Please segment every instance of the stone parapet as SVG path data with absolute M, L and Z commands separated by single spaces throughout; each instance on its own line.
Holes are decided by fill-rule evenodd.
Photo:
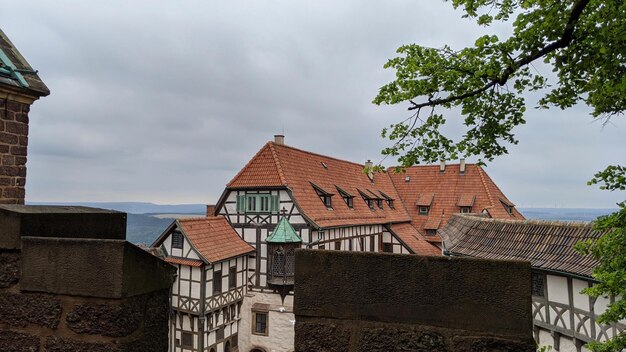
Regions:
M 0 207 L 0 351 L 104 351 L 123 352 L 146 351 L 167 351 L 168 340 L 169 292 L 175 273 L 175 268 L 124 240 L 127 214 L 97 209 L 78 207 L 42 207 L 6 205 Z
M 531 298 L 531 274 L 529 262 L 478 260 L 471 258 L 427 257 L 422 256 L 328 251 L 297 250 L 294 309 L 296 315 L 295 338 L 296 351 L 445 351 L 535 351 L 532 335 Z

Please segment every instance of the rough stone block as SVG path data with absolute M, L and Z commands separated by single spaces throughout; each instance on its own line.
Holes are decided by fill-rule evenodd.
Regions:
M 0 252 L 0 288 L 6 288 L 11 286 L 15 284 L 19 281 L 19 262 L 20 258 L 19 253 L 15 252 Z
M 73 331 L 79 334 L 100 335 L 114 337 L 122 337 L 130 335 L 139 328 L 143 314 L 140 304 L 125 304 L 83 304 L 75 305 L 73 309 L 67 314 L 66 318 L 67 326 Z
M 340 322 L 324 321 L 304 321 L 296 320 L 295 329 L 296 336 L 307 336 L 311 338 L 295 339 L 295 350 L 299 352 L 316 352 L 320 351 L 333 352 L 347 352 L 350 340 L 350 330 L 344 326 L 339 326 Z
M 458 336 L 453 338 L 452 345 L 453 343 L 453 351 L 464 352 L 536 352 L 536 345 L 531 341 L 513 341 L 494 337 L 476 336 Z
M 20 249 L 20 236 L 54 237 L 81 238 L 126 239 L 126 213 L 86 207 L 60 206 L 0 205 L 0 248 L 11 249 Z
M 86 342 L 56 337 L 48 337 L 45 342 L 44 349 L 45 352 L 116 352 L 120 351 L 117 345 L 113 343 L 100 343 Z
M 31 237 L 25 236 L 22 240 L 21 277 L 20 284 L 21 290 L 62 294 L 109 298 L 129 297 L 169 288 L 174 280 L 175 268 L 126 241 L 116 240 L 53 238 Z
M 38 352 L 40 349 L 40 341 L 38 336 L 22 333 L 4 330 L 0 330 L 0 351 L 7 352 Z
M 0 293 L 0 323 L 2 323 L 18 327 L 24 327 L 30 324 L 35 324 L 53 329 L 57 327 L 61 316 L 62 310 L 60 301 L 56 298 L 49 295 L 21 293 L 23 294 L 4 293 Z
M 456 350 L 448 349 L 442 335 L 435 332 L 425 332 L 414 329 L 391 327 L 379 327 L 363 329 L 357 350 L 360 352 L 402 352 L 406 351 L 419 352 L 445 352 L 452 351 L 461 352 Z

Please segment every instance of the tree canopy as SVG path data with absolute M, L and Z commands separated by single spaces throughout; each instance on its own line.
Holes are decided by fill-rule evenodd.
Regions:
M 385 68 L 396 70 L 396 79 L 382 87 L 373 102 L 378 105 L 406 103 L 413 115 L 382 130 L 382 136 L 393 143 L 382 151 L 383 155 L 395 156 L 403 168 L 422 162 L 431 163 L 441 159 L 455 159 L 461 156 L 476 156 L 481 163 L 507 153 L 507 146 L 518 143 L 514 131 L 515 127 L 525 123 L 526 96 L 530 92 L 540 93 L 539 107 L 567 109 L 581 102 L 592 108 L 592 116 L 605 122 L 623 113 L 626 108 L 626 0 L 451 0 L 453 7 L 463 12 L 463 17 L 474 19 L 479 26 L 488 26 L 498 21 L 512 25 L 512 34 L 504 39 L 494 35 L 481 36 L 469 47 L 454 49 L 446 45 L 438 49 L 412 44 L 402 46 L 396 51 L 399 55 L 386 63 Z M 586 292 L 593 296 L 612 295 L 619 297 L 602 316 L 602 323 L 612 323 L 626 317 L 626 203 L 622 201 L 617 212 L 596 221 L 596 229 L 606 233 L 599 241 L 579 244 L 578 249 L 597 258 L 600 263 L 593 274 L 602 282 Z M 589 183 L 609 191 L 624 191 L 626 187 L 626 167 L 612 164 L 596 174 Z M 444 135 L 442 128 L 448 121 L 449 115 L 462 115 L 463 135 L 457 139 Z M 620 351 L 626 347 L 626 334 L 622 333 L 609 342 L 590 344 L 594 351 Z M 539 73 L 533 64 L 541 61 L 552 67 L 555 78 L 550 80 Z

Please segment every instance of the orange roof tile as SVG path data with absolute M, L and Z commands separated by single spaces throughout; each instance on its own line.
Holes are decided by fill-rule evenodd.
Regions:
M 364 165 L 309 152 L 284 145 L 268 142 L 228 184 L 226 188 L 233 189 L 256 187 L 275 187 L 282 186 L 290 189 L 294 199 L 306 217 L 316 225 L 322 227 L 331 227 L 364 224 L 383 224 L 410 221 L 410 217 L 401 201 L 394 202 L 394 210 L 384 203 L 382 208 L 370 209 L 360 195 L 359 189 L 366 194 L 374 193 L 369 197 L 381 198 L 377 194 L 381 192 L 398 201 L 400 197 L 387 173 L 375 173 L 372 182 L 363 171 Z M 332 197 L 332 211 L 326 208 L 311 183 L 329 193 L 335 193 Z M 348 207 L 337 190 L 337 187 L 354 196 L 353 209 Z
M 426 239 L 409 223 L 401 223 L 399 224 L 394 224 L 390 226 L 390 230 L 408 246 L 415 254 L 424 255 L 441 255 L 441 250 L 435 246 L 426 241 Z
M 507 219 L 525 219 L 514 207 L 510 215 L 501 200 L 503 200 L 510 203 L 503 193 L 480 166 L 473 164 L 467 164 L 465 173 L 461 174 L 459 164 L 446 165 L 445 172 L 440 172 L 439 165 L 425 165 L 409 167 L 403 173 L 396 173 L 393 168 L 389 168 L 388 173 L 394 184 L 396 189 L 413 221 L 413 225 L 420 231 L 424 231 L 426 224 L 432 227 L 432 218 L 441 220 L 440 227 L 444 226 L 453 214 L 460 213 L 460 206 L 472 206 L 471 212 L 478 213 L 486 209 L 492 217 Z M 432 200 L 428 215 L 419 215 L 418 203 L 426 205 L 432 194 Z M 472 201 L 468 201 L 471 196 Z
M 202 266 L 203 262 L 199 260 L 190 259 L 175 257 L 165 257 L 164 260 L 169 263 L 175 264 L 179 264 L 197 267 Z
M 424 229 L 429 230 L 435 230 L 439 229 L 442 220 L 440 219 L 442 218 L 432 217 L 428 217 L 428 218 L 425 224 L 424 225 Z
M 254 248 L 241 239 L 224 217 L 220 216 L 212 217 L 184 219 L 178 219 L 176 222 L 179 228 L 194 247 L 209 263 L 215 263 L 223 260 L 253 252 Z

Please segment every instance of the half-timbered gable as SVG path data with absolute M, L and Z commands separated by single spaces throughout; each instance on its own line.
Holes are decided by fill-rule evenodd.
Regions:
M 193 219 L 175 220 L 152 246 L 160 248 L 165 260 L 178 267 L 178 275 L 172 289 L 172 305 L 173 311 L 170 327 L 171 351 L 212 351 L 217 352 L 230 351 L 238 345 L 239 320 L 241 316 L 242 301 L 246 293 L 248 278 L 248 255 L 255 250 L 240 238 L 225 218 L 220 216 Z
M 532 308 L 536 339 L 539 344 L 550 344 L 557 350 L 566 350 L 587 351 L 582 345 L 593 340 L 605 341 L 626 329 L 626 324 L 622 323 L 603 325 L 597 322 L 598 316 L 606 309 L 607 305 L 615 301 L 615 297 L 604 297 L 592 298 L 582 293 L 583 289 L 591 286 L 595 281 L 591 275 L 597 261 L 589 255 L 581 255 L 574 250 L 575 243 L 586 240 L 597 240 L 602 234 L 595 231 L 590 223 L 586 223 L 491 219 L 475 215 L 454 215 L 441 231 L 446 254 L 472 256 L 491 259 L 509 259 L 530 261 L 533 269 L 532 278 Z

